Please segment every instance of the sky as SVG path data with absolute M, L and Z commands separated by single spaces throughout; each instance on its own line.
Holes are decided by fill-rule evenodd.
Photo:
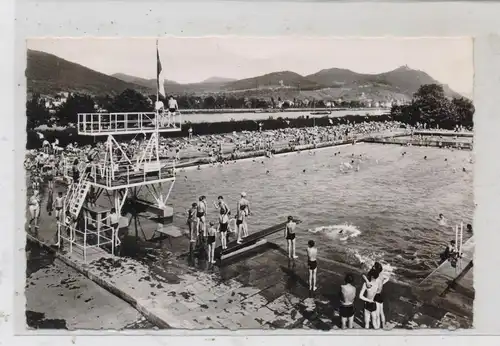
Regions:
M 253 77 L 268 73 L 287 70 L 305 75 L 329 68 L 344 68 L 361 73 L 377 73 L 386 72 L 407 64 L 411 68 L 424 71 L 440 82 L 448 85 L 454 90 L 467 96 L 472 96 L 473 88 L 473 40 L 467 37 L 440 38 L 312 38 L 291 36 L 270 38 L 244 37 L 205 37 L 201 38 L 167 37 L 159 38 L 159 50 L 165 78 L 181 83 L 195 83 L 214 76 L 239 79 Z M 47 52 L 106 74 L 121 73 L 144 78 L 156 78 L 156 38 L 38 38 L 27 40 L 27 48 Z

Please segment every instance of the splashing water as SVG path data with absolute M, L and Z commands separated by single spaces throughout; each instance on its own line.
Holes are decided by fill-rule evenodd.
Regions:
M 375 262 L 379 262 L 382 266 L 383 270 L 380 276 L 386 276 L 392 279 L 396 278 L 395 277 L 395 271 L 397 268 L 393 266 L 389 263 L 384 260 L 385 254 L 383 253 L 371 252 L 360 254 L 358 250 L 354 249 L 350 249 L 349 251 L 352 256 L 361 264 L 364 270 L 368 271 L 373 266 Z
M 314 234 L 319 233 L 324 234 L 328 238 L 332 240 L 336 240 L 345 241 L 351 238 L 356 237 L 362 233 L 356 226 L 348 224 L 342 224 L 338 225 L 334 225 L 317 227 L 307 231 Z

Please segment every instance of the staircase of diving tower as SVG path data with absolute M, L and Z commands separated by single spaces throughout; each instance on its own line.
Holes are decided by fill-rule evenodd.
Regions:
M 67 193 L 66 201 L 65 210 L 70 212 L 72 217 L 77 218 L 85 201 L 88 192 L 90 188 L 90 183 L 87 181 L 88 173 L 85 168 L 84 173 L 80 178 L 78 182 L 74 182 L 70 186 Z

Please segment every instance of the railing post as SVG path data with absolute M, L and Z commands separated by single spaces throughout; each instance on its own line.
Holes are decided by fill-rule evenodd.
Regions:
M 115 255 L 114 251 L 115 245 L 115 239 L 116 235 L 115 234 L 115 230 L 113 226 L 112 230 L 111 241 L 112 245 L 111 243 L 112 249 L 112 253 L 113 257 Z
M 57 228 L 58 238 L 57 245 L 59 249 L 61 245 L 61 231 L 60 233 L 61 228 L 60 221 L 57 221 Z
M 84 242 L 83 246 L 84 250 L 84 263 L 86 263 L 86 259 L 87 247 L 87 233 L 85 229 L 84 236 Z
M 70 244 L 70 253 L 72 253 L 73 241 L 73 228 L 70 222 L 69 228 L 70 234 L 69 238 Z

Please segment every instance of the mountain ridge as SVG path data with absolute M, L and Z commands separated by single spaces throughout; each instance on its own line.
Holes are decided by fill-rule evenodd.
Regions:
M 412 95 L 422 84 L 441 84 L 448 96 L 463 97 L 446 85 L 439 82 L 423 71 L 416 70 L 406 66 L 401 66 L 393 70 L 376 74 L 364 74 L 341 68 L 323 69 L 315 73 L 304 76 L 292 71 L 279 71 L 248 78 L 238 79 L 214 76 L 197 83 L 187 83 L 183 84 L 170 80 L 165 81 L 166 94 L 193 94 L 197 95 L 220 94 L 231 96 L 256 97 L 306 98 L 339 99 L 367 99 L 378 101 L 394 99 L 403 100 L 411 99 Z M 79 64 L 68 61 L 50 53 L 28 50 L 28 65 L 26 71 L 28 91 L 32 93 L 48 94 L 61 91 L 82 92 L 94 95 L 117 94 L 126 89 L 135 89 L 143 93 L 156 94 L 156 79 L 146 79 L 122 73 L 108 75 L 98 72 Z

